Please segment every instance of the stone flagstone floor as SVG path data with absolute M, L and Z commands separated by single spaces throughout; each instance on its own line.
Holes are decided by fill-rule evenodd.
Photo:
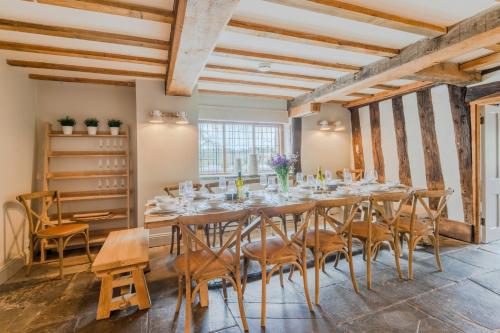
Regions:
M 413 281 L 399 280 L 394 269 L 394 259 L 390 251 L 382 251 L 377 261 L 373 265 L 373 291 L 366 290 L 365 265 L 360 255 L 355 256 L 355 267 L 361 291 L 359 295 L 354 293 L 349 277 L 347 265 L 343 259 L 336 270 L 331 262 L 327 266 L 328 275 L 321 273 L 320 306 L 315 306 L 313 313 L 309 312 L 306 305 L 300 276 L 295 274 L 292 281 L 287 280 L 284 288 L 280 288 L 278 276 L 274 277 L 268 287 L 267 332 L 445 332 L 500 332 L 500 242 L 484 245 L 469 245 L 456 241 L 444 239 L 442 249 L 442 259 L 445 271 L 440 273 L 436 270 L 431 248 L 420 248 L 415 257 Z M 99 282 L 84 262 L 67 268 L 68 275 L 62 280 L 57 279 L 57 264 L 36 265 L 31 277 L 27 279 L 22 271 L 0 287 L 0 332 L 183 332 L 183 307 L 178 318 L 174 319 L 177 289 L 175 276 L 167 270 L 167 247 L 151 248 L 151 271 L 146 275 L 153 305 L 148 311 L 129 310 L 114 312 L 109 320 L 95 321 L 99 289 Z M 235 292 L 229 289 L 228 301 L 224 301 L 221 290 L 214 288 L 209 291 L 210 305 L 207 309 L 193 306 L 194 332 L 218 332 L 223 333 L 242 332 Z M 245 306 L 251 332 L 261 332 L 260 323 L 260 280 L 254 280 L 249 283 L 245 296 Z M 314 290 L 314 270 L 309 268 L 308 274 L 311 294 Z M 407 262 L 405 256 L 401 259 L 403 271 L 406 275 Z

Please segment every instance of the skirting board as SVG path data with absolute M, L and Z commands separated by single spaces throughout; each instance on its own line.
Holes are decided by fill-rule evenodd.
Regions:
M 0 285 L 4 283 L 11 277 L 21 269 L 24 267 L 25 262 L 23 257 L 19 257 L 8 260 L 3 266 L 0 267 Z
M 441 219 L 439 226 L 441 235 L 463 241 L 470 243 L 474 241 L 473 235 L 474 237 L 474 226 L 470 224 L 465 224 L 467 223 L 451 220 L 445 219 Z

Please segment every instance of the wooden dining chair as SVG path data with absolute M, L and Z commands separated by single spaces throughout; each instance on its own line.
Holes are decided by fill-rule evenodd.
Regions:
M 84 237 L 86 253 L 90 262 L 93 261 L 89 247 L 89 226 L 86 224 L 74 223 L 62 224 L 60 198 L 58 191 L 47 191 L 43 192 L 38 192 L 23 194 L 15 197 L 24 207 L 26 211 L 29 228 L 29 254 L 26 275 L 30 274 L 34 258 L 34 251 L 39 242 L 54 242 L 58 252 L 59 258 L 59 262 L 60 278 L 62 279 L 64 274 L 63 270 L 64 250 L 70 240 L 75 236 L 79 235 Z M 48 212 L 50 208 L 55 202 L 57 221 L 50 220 L 48 216 Z M 40 211 L 36 212 L 33 208 L 36 201 L 40 201 Z
M 174 268 L 178 276 L 178 299 L 176 309 L 176 315 L 180 311 L 185 285 L 185 332 L 190 332 L 191 320 L 191 307 L 192 301 L 203 285 L 214 279 L 222 279 L 224 288 L 224 297 L 227 298 L 225 287 L 226 280 L 230 282 L 237 294 L 240 314 L 244 330 L 249 331 L 243 304 L 240 269 L 241 243 L 241 232 L 248 218 L 248 210 L 235 211 L 189 216 L 181 216 L 178 220 L 178 224 L 183 235 L 183 254 L 174 259 Z M 197 226 L 207 224 L 214 225 L 228 221 L 240 221 L 233 232 L 228 232 L 226 240 L 221 248 L 212 248 L 197 237 L 195 231 Z M 193 244 L 200 249 L 194 251 Z M 193 290 L 192 282 L 196 282 Z
M 303 278 L 304 289 L 306 301 L 310 311 L 312 311 L 312 305 L 310 299 L 307 278 L 307 269 L 306 265 L 307 245 L 306 235 L 308 234 L 311 217 L 314 214 L 315 202 L 304 202 L 306 203 L 293 204 L 277 207 L 268 207 L 257 210 L 260 218 L 259 230 L 260 228 L 260 240 L 248 243 L 243 246 L 242 251 L 244 256 L 243 291 L 244 293 L 247 282 L 249 261 L 258 261 L 261 267 L 262 277 L 261 323 L 261 327 L 265 327 L 266 321 L 266 287 L 274 273 L 279 272 L 281 286 L 284 287 L 283 278 L 283 266 L 288 265 L 296 267 L 299 271 Z M 273 218 L 282 216 L 283 215 L 301 215 L 303 222 L 298 232 L 300 235 L 301 246 L 297 245 L 294 241 L 290 240 L 286 234 L 279 228 L 279 224 L 274 223 Z M 267 238 L 267 229 L 269 226 L 278 237 Z M 267 272 L 267 265 L 272 266 L 268 274 Z
M 408 279 L 413 279 L 413 273 L 412 269 L 413 259 L 413 253 L 418 243 L 425 237 L 429 237 L 433 244 L 436 264 L 440 272 L 443 270 L 440 258 L 439 245 L 439 225 L 442 214 L 447 204 L 449 197 L 453 194 L 454 190 L 450 188 L 443 190 L 416 190 L 413 197 L 411 216 L 404 216 L 400 218 L 398 231 L 404 240 L 406 240 L 408 245 Z M 431 209 L 428 200 L 438 200 L 437 208 L 435 210 Z M 426 215 L 417 214 L 419 204 L 423 209 Z
M 351 169 L 349 170 L 352 176 L 352 180 L 355 181 L 357 181 L 361 179 L 363 175 L 363 170 L 361 169 Z M 336 174 L 338 178 L 343 180 L 344 178 L 343 173 L 343 169 L 340 169 L 336 171 Z
M 393 250 L 398 277 L 402 280 L 402 274 L 399 260 L 400 256 L 399 239 L 399 221 L 404 205 L 410 198 L 413 192 L 412 190 L 408 189 L 404 191 L 372 194 L 369 199 L 368 210 L 363 221 L 356 221 L 352 223 L 352 235 L 363 243 L 363 254 L 366 258 L 367 268 L 367 288 L 371 289 L 372 282 L 371 265 L 372 255 L 378 252 L 382 243 L 387 242 Z M 393 212 L 394 204 L 398 208 Z
M 337 254 L 335 265 L 337 265 L 340 254 L 343 254 L 349 265 L 351 279 L 355 292 L 359 294 L 359 290 L 355 276 L 354 270 L 352 250 L 352 222 L 356 215 L 360 206 L 362 199 L 361 197 L 349 197 L 336 199 L 320 200 L 316 202 L 315 219 L 315 228 L 307 233 L 306 240 L 306 247 L 310 249 L 314 254 L 315 270 L 315 303 L 319 305 L 319 271 L 321 266 L 324 270 L 326 258 L 333 254 Z M 327 214 L 335 208 L 341 208 L 344 214 L 344 220 L 341 222 Z M 333 230 L 319 229 L 319 218 L 321 217 L 330 225 Z M 302 234 L 296 233 L 291 238 L 301 246 Z

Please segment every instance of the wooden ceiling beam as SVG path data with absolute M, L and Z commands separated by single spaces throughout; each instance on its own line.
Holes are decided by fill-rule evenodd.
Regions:
M 134 56 L 119 54 L 103 52 L 92 51 L 73 49 L 30 44 L 0 41 L 0 49 L 22 52 L 53 55 L 72 57 L 103 60 L 110 61 L 114 61 L 134 63 L 150 65 L 159 65 L 164 66 L 167 64 L 167 60 L 161 59 Z
M 219 65 L 207 64 L 205 68 L 210 71 L 214 71 L 234 74 L 249 75 L 267 78 L 277 78 L 290 80 L 294 80 L 326 83 L 335 81 L 335 79 L 331 78 L 289 73 L 279 72 L 274 71 L 262 72 L 255 69 L 251 69 L 238 67 L 226 66 Z
M 363 93 L 355 92 L 354 93 L 350 93 L 348 96 L 358 97 L 367 98 L 372 97 L 375 95 L 373 94 Z
M 242 80 L 238 80 L 222 78 L 208 77 L 200 77 L 198 82 L 204 82 L 225 83 L 245 85 L 274 88 L 283 89 L 303 91 L 311 91 L 314 89 L 308 87 L 280 84 L 261 82 Z
M 405 85 L 396 90 L 387 91 L 376 94 L 370 97 L 367 97 L 347 102 L 344 101 L 343 106 L 347 108 L 356 107 L 369 104 L 371 103 L 380 101 L 391 98 L 395 96 L 406 94 L 434 85 L 436 83 L 430 82 L 416 82 L 409 84 Z
M 476 71 L 484 69 L 487 67 L 494 66 L 500 64 L 500 52 L 496 52 L 489 55 L 488 55 L 460 64 L 459 68 L 463 71 Z
M 173 12 L 169 10 L 158 8 L 117 0 L 26 0 L 32 2 L 69 8 L 89 11 L 114 15 L 122 16 L 139 19 L 154 21 L 171 24 L 173 21 Z
M 433 24 L 411 19 L 397 15 L 384 12 L 373 9 L 352 4 L 341 1 L 331 0 L 264 0 L 266 1 L 279 4 L 319 13 L 370 24 L 392 29 L 408 32 L 430 37 L 435 37 L 443 34 L 447 32 L 447 27 Z
M 219 36 L 225 28 L 238 4 L 240 0 L 209 0 L 199 1 L 177 0 L 174 10 L 175 16 L 175 22 L 171 31 L 171 43 L 169 51 L 169 64 L 167 70 L 166 89 L 166 93 L 170 95 L 190 96 L 194 87 L 210 56 L 214 49 Z
M 309 33 L 285 29 L 283 28 L 270 26 L 238 20 L 231 20 L 228 24 L 226 30 L 252 36 L 276 39 L 310 45 L 344 50 L 374 55 L 390 57 L 399 53 L 399 49 L 390 48 L 369 44 L 335 38 L 328 36 Z
M 272 54 L 250 51 L 216 47 L 214 50 L 214 55 L 218 55 L 223 56 L 237 58 L 248 59 L 256 61 L 269 61 L 283 64 L 305 66 L 333 70 L 337 71 L 356 72 L 360 70 L 360 67 L 351 65 L 337 63 L 333 63 L 301 58 Z
M 383 90 L 397 90 L 401 87 L 399 86 L 389 85 L 381 84 L 377 84 L 375 85 L 369 88 L 371 88 Z
M 198 93 L 214 94 L 223 95 L 237 95 L 242 96 L 257 97 L 261 97 L 277 99 L 284 99 L 288 100 L 293 98 L 293 96 L 278 95 L 274 95 L 257 93 L 250 93 L 231 91 L 225 91 L 206 89 L 200 89 L 199 88 Z
M 405 77 L 452 58 L 500 42 L 500 6 L 496 6 L 465 20 L 450 28 L 447 34 L 431 39 L 425 39 L 412 44 L 402 50 L 400 54 L 390 59 L 383 59 L 377 62 L 364 66 L 359 73 L 345 75 L 337 79 L 335 83 L 323 85 L 317 88 L 311 93 L 304 94 L 289 102 L 289 109 L 308 103 L 324 102 L 380 84 Z
M 106 80 L 102 79 L 79 78 L 75 77 L 57 76 L 49 75 L 29 74 L 29 79 L 49 81 L 64 82 L 82 83 L 93 84 L 100 84 L 109 85 L 122 86 L 135 87 L 135 82 L 133 81 Z
M 113 75 L 128 76 L 150 78 L 165 79 L 165 74 L 145 72 L 114 69 L 82 66 L 50 63 L 18 60 L 7 59 L 7 64 L 11 66 L 28 68 L 47 69 L 66 71 L 70 71 L 91 73 Z
M 450 84 L 455 85 L 464 86 L 472 83 L 476 83 L 481 81 L 481 74 L 477 72 L 465 72 L 459 69 L 459 65 L 454 63 L 445 62 L 430 67 L 413 74 L 405 76 L 404 78 L 407 79 L 419 81 L 430 81 Z
M 301 106 L 301 108 L 297 108 L 292 110 L 289 110 L 288 115 L 291 118 L 296 118 L 315 114 L 319 113 L 321 109 L 321 104 L 319 103 L 312 103 L 310 104 Z
M 168 41 L 147 38 L 135 36 L 111 33 L 106 32 L 72 28 L 59 26 L 47 25 L 18 21 L 4 19 L 0 19 L 0 30 L 5 30 L 36 34 L 86 40 L 109 43 L 151 48 L 165 50 L 169 45 Z

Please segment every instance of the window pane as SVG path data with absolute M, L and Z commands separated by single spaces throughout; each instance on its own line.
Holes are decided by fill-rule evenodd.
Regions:
M 237 123 L 226 123 L 225 127 L 226 163 L 227 166 L 226 173 L 235 173 L 234 164 L 236 158 L 240 158 L 242 162 L 242 170 L 243 172 L 247 171 L 248 159 L 249 154 L 253 153 L 253 127 L 251 124 Z
M 256 153 L 259 158 L 259 171 L 271 171 L 268 161 L 271 156 L 280 153 L 280 140 L 279 125 L 262 125 L 258 124 L 260 125 L 255 125 L 255 149 Z
M 199 164 L 200 174 L 207 174 L 224 173 L 223 148 L 223 124 L 219 123 L 204 123 L 200 122 L 199 125 Z

